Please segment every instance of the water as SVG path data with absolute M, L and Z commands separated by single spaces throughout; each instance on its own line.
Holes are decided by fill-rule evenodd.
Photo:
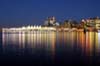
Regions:
M 11 64 L 13 63 L 18 64 L 26 64 L 41 65 L 39 66 L 46 65 L 60 65 L 77 64 L 87 64 L 85 65 L 99 64 L 100 62 L 100 33 L 94 32 L 86 32 L 84 35 L 84 32 L 57 32 L 49 31 L 45 32 L 41 31 L 33 31 L 35 32 L 31 32 L 25 33 L 26 32 L 17 33 L 13 33 L 7 34 L 9 33 L 4 33 L 0 34 L 0 63 L 4 63 Z

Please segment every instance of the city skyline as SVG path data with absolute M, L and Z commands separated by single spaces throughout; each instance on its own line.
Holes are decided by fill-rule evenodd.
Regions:
M 61 22 L 67 19 L 74 19 L 79 21 L 83 18 L 87 18 L 92 17 L 100 16 L 99 11 L 100 13 L 100 9 L 98 7 L 100 6 L 99 2 L 100 2 L 99 0 L 74 0 L 76 1 L 70 0 L 41 0 L 43 1 L 39 0 L 20 0 L 22 1 L 18 0 L 0 0 L 0 9 L 1 7 L 0 14 L 0 27 L 17 26 L 28 25 L 32 25 L 36 24 L 39 25 L 43 24 L 43 21 L 44 23 L 46 17 L 51 16 L 55 16 L 58 22 Z

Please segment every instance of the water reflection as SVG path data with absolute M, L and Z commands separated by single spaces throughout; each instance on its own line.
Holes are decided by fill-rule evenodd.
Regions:
M 100 38 L 99 34 L 100 36 L 100 33 L 94 32 L 88 32 L 85 34 L 81 32 L 79 33 L 78 34 L 78 38 L 77 36 L 78 40 L 77 39 L 78 42 L 78 46 L 81 47 L 82 51 L 83 52 L 88 56 L 94 56 L 94 55 L 98 56 L 99 55 L 99 51 L 100 47 L 99 49 L 100 39 L 98 38 Z
M 11 33 L 13 34 L 6 34 L 8 33 L 2 34 L 3 49 L 4 53 L 11 51 L 15 52 L 22 53 L 22 54 L 27 51 L 29 53 L 33 53 L 33 55 L 35 51 L 43 51 L 41 52 L 45 51 L 45 53 L 49 53 L 54 56 L 58 50 L 58 52 L 62 51 L 60 52 L 64 51 L 66 53 L 68 51 L 73 52 L 71 53 L 75 53 L 75 51 L 78 52 L 76 51 L 81 51 L 82 56 L 83 55 L 90 56 L 99 56 L 100 54 L 100 33 L 94 32 L 86 32 L 86 34 L 85 34 L 82 32 L 57 32 L 49 31 L 45 32 L 39 31 L 35 31 L 31 32 L 31 31 L 27 33 L 23 32 L 17 34 Z
M 35 31 L 33 32 L 27 32 L 29 33 L 22 32 L 17 34 L 11 33 L 13 34 L 9 34 L 5 33 L 7 34 L 2 34 L 3 49 L 4 54 L 5 53 L 9 52 L 16 53 L 17 51 L 18 54 L 22 54 L 27 52 L 31 54 L 35 54 L 37 51 L 38 53 L 41 52 L 39 53 L 44 52 L 54 55 L 55 53 L 55 47 L 56 37 L 56 33 L 54 32 L 41 32 Z

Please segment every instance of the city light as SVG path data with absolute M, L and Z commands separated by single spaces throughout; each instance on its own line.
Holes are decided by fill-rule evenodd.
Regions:
M 82 19 L 80 23 L 78 23 L 74 20 L 65 20 L 64 23 L 60 24 L 57 22 L 55 17 L 54 16 L 52 17 L 47 18 L 45 22 L 44 21 L 44 25 L 31 25 L 19 27 L 6 28 L 2 28 L 2 32 L 9 32 L 7 33 L 12 32 L 16 32 L 14 33 L 21 31 L 26 31 L 24 32 L 31 31 L 70 31 L 68 32 L 73 31 L 84 31 L 84 32 L 88 31 L 92 32 L 90 31 L 95 31 L 99 32 L 100 30 L 100 21 L 99 17 L 86 19 Z

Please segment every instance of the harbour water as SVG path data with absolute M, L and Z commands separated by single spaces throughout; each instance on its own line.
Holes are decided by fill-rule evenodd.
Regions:
M 77 64 L 87 64 L 85 65 L 99 64 L 100 62 L 100 33 L 96 32 L 85 32 L 87 33 L 81 32 L 63 32 L 45 31 L 30 31 L 27 33 L 22 32 L 20 33 L 4 33 L 0 34 L 0 63 L 6 63 L 10 64 L 14 63 L 19 64 L 26 64 L 41 65 L 39 66 L 46 65 L 58 65 Z

